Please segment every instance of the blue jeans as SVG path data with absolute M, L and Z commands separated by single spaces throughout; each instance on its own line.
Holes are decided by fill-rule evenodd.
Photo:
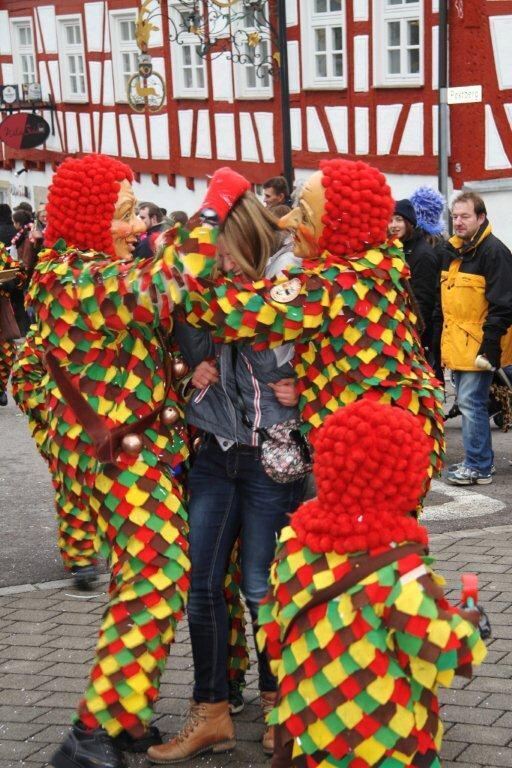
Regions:
M 456 391 L 458 405 L 462 415 L 462 436 L 465 455 L 464 460 L 465 465 L 485 475 L 490 474 L 493 458 L 490 423 L 487 405 L 489 397 L 489 392 L 494 373 L 485 371 L 454 371 L 453 375 Z
M 241 556 L 242 590 L 254 624 L 257 618 L 258 604 L 267 593 L 269 570 L 281 529 L 286 525 L 288 515 L 294 511 L 302 499 L 304 481 L 279 485 L 267 476 L 261 466 L 258 449 L 247 446 L 235 446 L 226 452 L 222 451 L 214 437 L 209 437 L 197 456 L 189 477 L 190 500 L 189 504 L 191 576 L 191 586 L 188 607 L 188 617 L 195 671 L 193 698 L 198 702 L 214 702 L 228 700 L 227 659 L 228 635 L 228 618 L 223 586 L 230 554 L 237 537 L 241 534 Z M 276 691 L 276 681 L 270 671 L 266 656 L 258 652 L 259 684 L 262 691 Z

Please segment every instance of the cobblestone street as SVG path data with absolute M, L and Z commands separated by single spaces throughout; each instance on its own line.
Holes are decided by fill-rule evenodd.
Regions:
M 104 602 L 104 579 L 99 592 L 88 595 L 74 591 L 71 580 L 38 585 L 0 589 L 0 768 L 40 767 L 46 765 L 54 749 L 67 730 L 78 698 L 84 688 Z M 432 535 L 432 550 L 437 559 L 437 570 L 445 575 L 452 599 L 458 599 L 461 572 L 475 570 L 479 575 L 481 601 L 488 613 L 493 629 L 487 662 L 478 669 L 473 680 L 457 679 L 455 689 L 442 692 L 443 714 L 446 730 L 443 753 L 443 768 L 510 768 L 512 758 L 512 525 Z M 182 621 L 163 680 L 161 699 L 157 706 L 157 723 L 165 734 L 176 733 L 186 709 L 192 681 L 192 661 L 186 623 Z M 244 711 L 236 717 L 237 747 L 233 754 L 195 759 L 183 764 L 184 768 L 233 766 L 244 768 L 268 765 L 259 743 L 263 729 L 258 705 L 255 673 L 250 671 Z M 143 756 L 130 756 L 130 768 L 148 765 Z

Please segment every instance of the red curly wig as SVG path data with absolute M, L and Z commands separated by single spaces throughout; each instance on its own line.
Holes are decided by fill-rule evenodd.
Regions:
M 48 219 L 45 235 L 45 244 L 51 247 L 61 238 L 70 246 L 74 246 L 81 250 L 93 250 L 114 256 L 114 248 L 110 230 L 121 182 L 124 180 L 133 181 L 133 173 L 127 165 L 111 157 L 100 154 L 92 154 L 77 158 L 68 158 L 59 167 L 49 188 L 48 202 L 46 207 Z
M 324 226 L 319 242 L 320 251 L 326 250 L 334 255 L 343 256 L 359 253 L 371 247 L 379 246 L 386 241 L 388 223 L 394 209 L 394 203 L 390 189 L 383 174 L 375 168 L 361 161 L 352 161 L 339 158 L 320 162 L 320 168 L 323 174 L 322 183 L 325 189 L 325 212 L 322 218 Z
M 316 480 L 318 497 L 302 505 L 292 517 L 291 524 L 302 544 L 316 552 L 334 551 L 341 554 L 368 550 L 392 544 L 412 541 L 427 544 L 428 533 L 412 514 L 424 492 L 428 475 L 430 442 L 417 419 L 410 413 L 398 407 L 362 399 L 357 402 L 340 409 L 328 418 L 315 437 L 314 475 Z

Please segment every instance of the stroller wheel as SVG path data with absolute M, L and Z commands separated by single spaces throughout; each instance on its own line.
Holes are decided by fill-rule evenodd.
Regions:
M 495 425 L 502 430 L 504 422 L 503 419 L 503 414 L 500 412 L 493 416 L 493 420 Z

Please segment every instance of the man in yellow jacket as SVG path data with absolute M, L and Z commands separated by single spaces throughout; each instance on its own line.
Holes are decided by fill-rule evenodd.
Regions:
M 456 196 L 451 211 L 455 233 L 447 245 L 441 273 L 441 304 L 443 319 L 441 342 L 442 364 L 453 371 L 458 403 L 462 415 L 463 461 L 450 467 L 447 478 L 449 483 L 457 485 L 488 484 L 492 482 L 493 466 L 493 454 L 487 405 L 494 369 L 512 363 L 512 255 L 509 249 L 492 234 L 484 202 L 476 193 L 468 192 Z

